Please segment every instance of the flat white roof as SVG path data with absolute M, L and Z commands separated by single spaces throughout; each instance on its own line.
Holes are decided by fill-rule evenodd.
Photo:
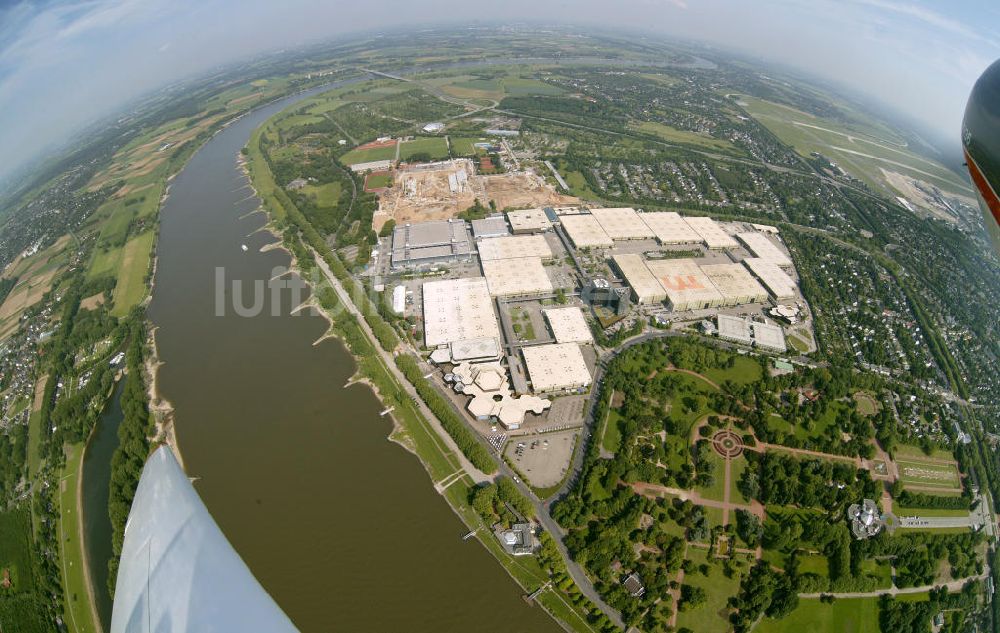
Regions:
M 531 232 L 539 232 L 547 230 L 551 228 L 552 224 L 546 215 L 543 209 L 537 208 L 534 209 L 507 211 L 507 218 L 514 233 Z
M 722 302 L 723 298 L 716 288 L 694 260 L 690 259 L 647 260 L 646 265 L 662 286 L 671 304 L 675 309 L 683 310 L 705 304 L 718 305 Z
M 553 253 L 544 236 L 540 235 L 517 235 L 484 239 L 477 243 L 481 260 L 497 260 L 527 257 L 539 257 L 547 259 L 552 257 Z
M 774 264 L 778 266 L 792 266 L 792 260 L 774 244 L 768 236 L 763 233 L 755 232 L 740 232 L 736 236 L 756 257 Z
M 611 247 L 615 244 L 612 239 L 604 230 L 593 215 L 562 215 L 560 219 L 561 224 L 577 248 L 600 247 Z
M 774 263 L 758 258 L 748 258 L 743 260 L 743 264 L 762 282 L 776 299 L 787 299 L 795 296 L 797 292 L 797 286 L 794 280 Z
M 481 263 L 490 294 L 494 297 L 501 297 L 531 295 L 554 292 L 552 283 L 545 270 L 540 257 L 522 257 L 518 258 L 495 260 L 485 260 Z
M 638 216 L 648 227 L 662 244 L 678 244 L 703 242 L 701 236 L 690 227 L 677 212 L 646 212 Z
M 756 322 L 752 324 L 755 343 L 760 347 L 771 350 L 784 352 L 787 349 L 784 334 L 782 328 L 776 325 Z
M 552 330 L 557 343 L 593 343 L 593 337 L 582 310 L 578 307 L 566 307 L 564 308 L 542 310 Z
M 486 280 L 482 278 L 464 278 L 460 279 L 429 281 L 422 285 L 424 330 L 425 342 L 428 348 L 463 340 L 500 337 L 499 327 L 493 307 Z
M 750 319 L 720 314 L 717 317 L 718 333 L 719 337 L 723 339 L 738 342 L 747 345 L 751 345 L 753 341 Z
M 591 209 L 590 213 L 598 222 L 608 236 L 615 240 L 645 239 L 654 238 L 654 233 L 640 218 L 636 211 L 632 208 L 601 208 L 597 209 Z
M 767 290 L 740 264 L 730 263 L 706 265 L 701 266 L 701 270 L 709 279 L 722 296 L 726 304 L 737 304 L 763 302 L 767 300 Z
M 719 224 L 709 217 L 692 216 L 683 218 L 690 228 L 698 234 L 704 242 L 708 248 L 736 248 L 738 244 Z
M 589 386 L 592 379 L 579 345 L 572 343 L 558 343 L 521 348 L 528 374 L 535 392 L 557 391 Z
M 643 304 L 654 303 L 665 300 L 667 296 L 663 287 L 639 254 L 617 254 L 612 257 L 613 262 L 624 277 L 626 282 L 631 288 L 639 303 Z

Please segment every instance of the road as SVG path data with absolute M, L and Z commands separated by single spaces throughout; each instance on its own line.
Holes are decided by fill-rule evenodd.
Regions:
M 410 396 L 440 439 L 458 460 L 462 469 L 477 483 L 490 481 L 491 477 L 481 471 L 471 464 L 448 433 L 444 430 L 439 421 L 418 395 L 415 388 L 405 377 L 396 365 L 394 355 L 382 349 L 370 327 L 340 282 L 333 274 L 326 262 L 314 249 L 310 248 L 316 262 L 347 310 L 354 316 L 378 353 L 384 364 L 403 390 Z
M 900 588 L 896 587 L 868 592 L 838 593 L 800 593 L 798 598 L 809 599 L 819 598 L 824 595 L 839 598 L 865 598 L 878 597 L 884 594 L 895 596 L 899 595 L 923 593 L 939 587 L 946 587 L 949 593 L 961 590 L 965 583 L 971 580 L 983 580 L 989 576 L 990 572 L 988 564 L 983 573 L 978 575 L 951 581 L 947 583 L 914 587 Z

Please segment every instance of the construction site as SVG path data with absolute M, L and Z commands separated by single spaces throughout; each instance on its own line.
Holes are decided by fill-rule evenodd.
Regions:
M 392 185 L 380 192 L 379 207 L 373 217 L 373 229 L 377 231 L 390 219 L 399 224 L 452 218 L 473 206 L 477 200 L 484 206 L 492 202 L 497 209 L 556 206 L 579 203 L 576 198 L 558 193 L 539 176 L 530 170 L 493 175 L 477 174 L 474 162 L 466 158 L 410 165 L 402 164 L 392 171 Z

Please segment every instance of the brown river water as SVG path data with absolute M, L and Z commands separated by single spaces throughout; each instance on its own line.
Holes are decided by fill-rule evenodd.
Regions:
M 225 316 L 216 316 L 216 267 L 223 267 L 227 280 L 242 280 L 245 291 L 291 261 L 283 250 L 258 251 L 275 239 L 267 232 L 256 232 L 266 221 L 262 213 L 246 215 L 257 207 L 236 158 L 254 128 L 302 95 L 260 109 L 233 123 L 202 147 L 174 180 L 162 210 L 155 288 L 149 314 L 154 323 L 162 366 L 158 375 L 160 394 L 174 405 L 177 438 L 187 472 L 218 524 L 264 586 L 302 631 L 504 632 L 555 631 L 560 629 L 539 607 L 530 607 L 520 598 L 521 590 L 476 540 L 461 541 L 465 527 L 438 493 L 416 457 L 387 439 L 392 427 L 372 392 L 363 385 L 343 387 L 355 370 L 354 362 L 342 344 L 332 338 L 314 346 L 328 326 L 319 316 L 291 316 L 291 296 L 279 298 L 279 316 L 272 316 L 270 292 L 259 316 L 241 317 L 229 306 Z

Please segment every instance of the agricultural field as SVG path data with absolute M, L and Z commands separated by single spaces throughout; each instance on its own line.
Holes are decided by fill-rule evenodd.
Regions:
M 801 599 L 799 605 L 792 613 L 780 620 L 764 618 L 754 630 L 760 633 L 800 633 L 806 631 L 810 633 L 879 633 L 878 614 L 878 598 L 861 598 L 859 599 L 839 599 L 830 604 L 824 603 L 817 599 Z
M 131 308 L 141 302 L 148 290 L 146 275 L 148 271 L 154 243 L 155 235 L 154 231 L 148 231 L 131 239 L 122 250 L 122 254 L 118 270 L 117 280 L 113 296 L 114 306 L 110 314 L 117 316 L 125 316 Z

